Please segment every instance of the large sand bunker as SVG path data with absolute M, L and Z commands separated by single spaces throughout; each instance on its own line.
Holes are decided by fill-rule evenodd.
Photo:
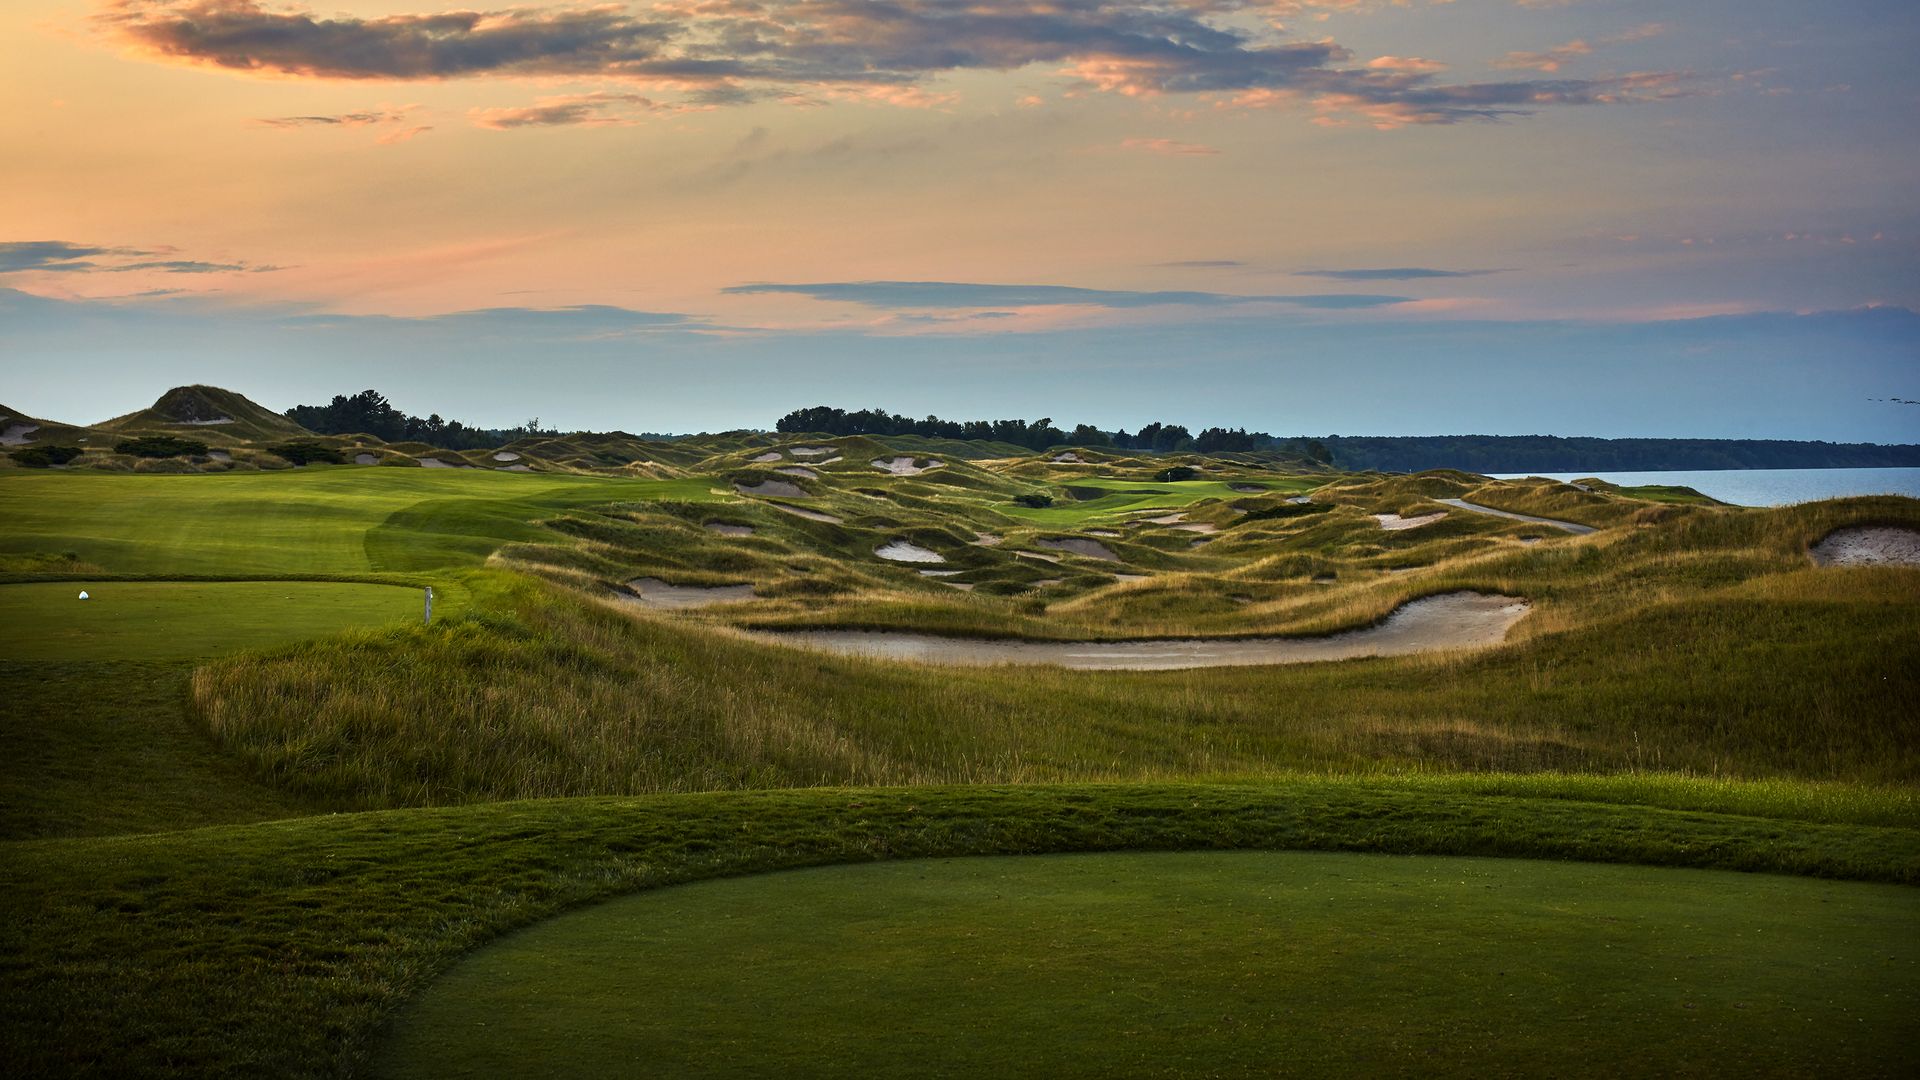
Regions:
M 783 454 L 778 451 L 768 451 L 750 459 L 753 463 L 764 464 L 782 460 Z
M 641 602 L 651 607 L 674 610 L 697 608 L 721 603 L 740 602 L 754 599 L 753 586 L 749 584 L 709 587 L 672 585 L 659 579 L 647 577 L 628 581 L 628 586 Z
M 822 523 L 835 524 L 841 524 L 843 519 L 835 515 L 819 511 L 776 503 L 768 503 L 775 509 L 808 520 Z
M 28 436 L 39 429 L 39 425 L 22 423 L 9 425 L 5 427 L 4 431 L 0 431 L 0 446 L 23 446 L 31 441 Z
M 777 480 L 768 480 L 752 485 L 736 483 L 734 488 L 742 494 L 757 496 L 775 496 L 791 498 L 807 498 L 812 496 L 803 489 L 789 482 Z
M 884 544 L 875 549 L 875 555 L 888 561 L 917 563 L 945 563 L 945 558 L 938 553 L 905 540 L 895 539 Z
M 777 473 L 815 480 L 819 479 L 819 474 L 813 470 L 802 466 L 783 466 L 775 469 Z
M 378 464 L 378 457 L 371 453 L 366 452 L 356 453 L 354 460 L 357 465 L 368 466 Z
M 1472 503 L 1456 498 L 1437 499 L 1436 501 L 1462 509 L 1481 514 L 1551 526 L 1576 535 L 1590 534 L 1596 531 L 1594 527 L 1571 522 L 1505 511 Z
M 453 468 L 456 466 L 432 457 L 424 457 L 418 459 L 420 466 L 427 468 Z
M 516 452 L 501 450 L 492 454 L 492 459 L 499 462 L 510 462 L 519 461 L 522 455 Z
M 870 464 L 884 472 L 897 476 L 912 476 L 945 467 L 944 463 L 936 460 L 921 459 L 917 462 L 913 457 L 900 456 L 889 459 L 875 459 Z
M 1378 656 L 1393 656 L 1446 649 L 1488 648 L 1502 642 L 1511 626 L 1527 613 L 1527 602 L 1515 597 L 1457 592 L 1411 601 L 1378 625 L 1325 637 L 1206 640 L 1169 639 L 1111 642 L 1052 642 L 984 640 L 909 633 L 824 630 L 758 634 L 764 640 L 878 659 L 962 665 L 1055 665 L 1078 670 L 1169 670 L 1204 667 L 1284 664 Z
M 1106 561 L 1120 561 L 1120 557 L 1104 544 L 1096 540 L 1081 538 L 1068 538 L 1064 539 L 1039 539 L 1034 542 L 1041 547 Z
M 1810 553 L 1815 562 L 1823 566 L 1920 566 L 1920 531 L 1908 528 L 1884 526 L 1856 526 L 1837 529 L 1812 546 Z
M 807 447 L 796 447 L 788 449 L 788 453 L 795 457 L 820 457 L 828 455 L 832 452 L 831 448 Z
M 1372 514 L 1383 530 L 1392 531 L 1403 531 L 1421 527 L 1443 519 L 1448 515 L 1445 511 L 1407 517 L 1391 513 Z

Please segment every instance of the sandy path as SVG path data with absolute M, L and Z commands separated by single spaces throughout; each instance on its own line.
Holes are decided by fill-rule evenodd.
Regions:
M 1816 563 L 1823 566 L 1920 566 L 1920 531 L 1898 527 L 1879 526 L 1875 527 L 1845 527 L 1832 532 L 1811 547 L 1810 554 Z
M 672 585 L 659 579 L 647 577 L 628 581 L 628 588 L 636 594 L 639 601 L 651 607 L 676 610 L 698 608 L 720 603 L 741 602 L 754 599 L 753 586 L 748 584 L 728 586 L 706 587 Z
M 1402 606 L 1380 625 L 1319 638 L 1266 638 L 1223 640 L 1162 639 L 1121 642 L 1051 642 L 983 640 L 910 633 L 823 630 L 754 634 L 762 640 L 878 659 L 962 665 L 1056 665 L 1077 670 L 1170 670 L 1205 667 L 1283 664 L 1407 654 L 1446 649 L 1485 648 L 1500 644 L 1513 624 L 1527 613 L 1527 602 L 1513 597 L 1457 592 L 1417 600 Z
M 1586 535 L 1597 531 L 1594 527 L 1571 522 L 1505 511 L 1470 503 L 1464 500 L 1448 498 L 1435 500 L 1448 505 L 1477 513 L 1509 519 L 1545 525 L 1563 530 L 1576 535 Z

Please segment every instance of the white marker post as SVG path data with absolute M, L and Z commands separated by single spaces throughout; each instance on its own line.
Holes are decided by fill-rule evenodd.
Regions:
M 430 625 L 432 616 L 433 591 L 430 586 L 425 588 L 424 593 L 424 612 L 423 623 Z

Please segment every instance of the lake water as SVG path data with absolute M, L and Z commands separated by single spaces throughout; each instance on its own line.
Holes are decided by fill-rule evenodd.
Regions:
M 1654 484 L 1688 486 L 1722 502 L 1748 506 L 1770 506 L 1856 495 L 1895 494 L 1920 498 L 1920 468 L 1864 468 L 1860 469 L 1809 469 L 1495 474 L 1498 479 L 1515 479 L 1529 474 L 1565 481 L 1593 477 L 1625 487 Z

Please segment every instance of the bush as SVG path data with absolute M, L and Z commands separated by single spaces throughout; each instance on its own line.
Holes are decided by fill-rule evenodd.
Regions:
M 1165 469 L 1156 474 L 1154 479 L 1159 482 L 1176 482 L 1194 479 L 1198 474 L 1194 468 L 1182 465 Z
M 205 455 L 209 449 L 205 443 L 170 435 L 150 435 L 121 441 L 114 446 L 115 452 L 146 458 L 164 458 Z
M 297 465 L 303 466 L 317 462 L 336 464 L 343 464 L 343 459 L 336 449 L 313 440 L 297 440 L 268 448 L 270 452 Z
M 1036 509 L 1050 507 L 1053 503 L 1053 497 L 1043 494 L 1025 494 L 1014 497 L 1013 502 L 1018 505 Z
M 45 468 L 55 465 L 64 465 L 78 457 L 84 452 L 77 447 L 53 446 L 35 446 L 12 451 L 9 456 L 18 463 L 24 466 L 34 468 Z

